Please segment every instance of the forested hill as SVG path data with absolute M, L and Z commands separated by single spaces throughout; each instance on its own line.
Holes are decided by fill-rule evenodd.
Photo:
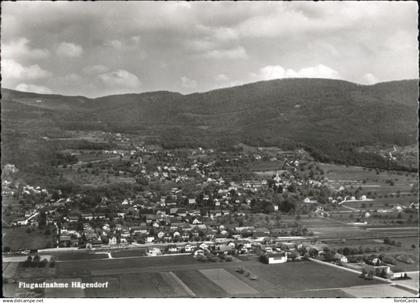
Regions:
M 195 146 L 205 146 L 228 147 L 240 142 L 252 145 L 274 145 L 286 147 L 303 146 L 325 160 L 335 160 L 349 155 L 339 153 L 359 145 L 390 144 L 402 145 L 415 144 L 417 139 L 417 118 L 418 80 L 393 81 L 367 86 L 339 80 L 319 79 L 284 79 L 252 83 L 239 86 L 186 95 L 165 91 L 136 94 L 117 95 L 91 99 L 79 96 L 42 95 L 2 89 L 2 126 L 6 136 L 12 134 L 18 135 L 30 133 L 37 137 L 52 131 L 75 129 L 99 129 L 108 131 L 129 132 L 152 138 L 168 147 Z

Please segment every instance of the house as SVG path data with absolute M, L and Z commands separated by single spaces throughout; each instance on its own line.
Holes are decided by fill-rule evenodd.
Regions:
M 184 232 L 181 237 L 183 241 L 188 241 L 190 237 L 189 233 Z
M 169 210 L 169 214 L 172 215 L 173 215 L 177 214 L 178 210 L 178 208 L 170 208 Z
M 197 225 L 198 224 L 202 224 L 202 223 L 198 218 L 194 218 L 194 221 L 193 219 L 192 224 Z
M 307 197 L 302 201 L 305 203 L 310 204 L 314 204 L 318 202 L 315 200 L 313 200 L 308 197 Z
M 208 227 L 204 224 L 199 224 L 195 226 L 200 230 L 206 230 L 207 228 Z
M 92 220 L 93 218 L 93 214 L 89 213 L 83 213 L 85 214 L 81 214 L 82 219 L 85 220 Z
M 177 212 L 177 215 L 181 217 L 185 217 L 187 214 L 186 210 L 183 208 L 179 208 Z
M 195 205 L 196 203 L 196 199 L 194 198 L 189 198 L 188 200 L 188 204 L 191 205 Z
M 170 253 L 177 253 L 178 251 L 178 247 L 175 245 L 171 245 L 167 247 L 167 251 Z
M 116 245 L 117 243 L 117 238 L 114 236 L 110 238 L 109 241 L 109 245 Z
M 283 252 L 284 253 L 274 254 L 267 254 L 266 256 L 268 265 L 269 264 L 273 264 L 286 263 L 287 261 L 287 254 Z
M 216 243 L 222 243 L 227 241 L 227 240 L 226 236 L 220 234 L 216 234 L 218 235 L 215 235 L 214 239 Z
M 348 261 L 347 257 L 341 254 L 337 253 L 334 255 L 334 259 L 337 261 L 340 261 L 342 263 L 348 263 Z
M 203 243 L 199 245 L 199 249 L 200 248 L 204 250 L 208 249 L 209 246 L 205 243 Z
M 68 217 L 68 221 L 71 222 L 78 222 L 79 218 L 79 217 L 75 215 L 71 215 Z
M 155 239 L 155 237 L 153 236 L 149 236 L 146 238 L 146 242 L 150 243 L 154 241 Z
M 406 272 L 402 270 L 397 269 L 393 269 L 390 274 L 390 278 L 391 280 L 394 279 L 408 278 L 407 272 Z
M 188 244 L 184 247 L 185 252 L 191 252 L 195 249 L 194 248 L 192 245 Z
M 130 228 L 131 232 L 134 234 L 139 234 L 137 233 L 143 234 L 147 234 L 148 232 L 146 227 L 140 226 L 134 226 Z
M 156 220 L 156 215 L 152 214 L 147 214 L 145 215 L 146 223 L 151 223 Z
M 160 249 L 156 247 L 152 247 L 151 249 L 150 247 L 146 253 L 148 256 L 155 256 L 162 255 L 162 253 Z

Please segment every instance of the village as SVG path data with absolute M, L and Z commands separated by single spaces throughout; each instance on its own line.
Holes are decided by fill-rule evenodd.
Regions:
M 66 158 L 73 162 L 57 164 L 57 169 L 63 176 L 71 176 L 72 172 L 92 175 L 104 179 L 103 184 L 85 189 L 75 185 L 54 189 L 17 182 L 18 169 L 11 163 L 3 168 L 3 197 L 17 202 L 18 207 L 6 205 L 3 224 L 11 232 L 24 229 L 27 236 L 42 232 L 45 247 L 23 247 L 19 249 L 3 245 L 3 252 L 9 254 L 23 254 L 44 249 L 62 251 L 116 252 L 121 251 L 133 256 L 192 255 L 198 262 L 230 262 L 241 256 L 253 256 L 263 263 L 272 264 L 313 260 L 344 266 L 361 273 L 365 279 L 371 279 L 374 275 L 385 278 L 405 278 L 408 272 L 394 267 L 396 261 L 386 255 L 387 245 L 358 248 L 347 247 L 344 241 L 340 247 L 327 244 L 315 229 L 309 226 L 312 219 L 329 222 L 339 215 L 351 213 L 346 224 L 351 228 L 366 225 L 381 216 L 404 219 L 418 211 L 418 203 L 398 203 L 386 208 L 367 209 L 365 204 L 372 203 L 377 194 L 369 194 L 357 187 L 334 183 L 326 177 L 323 169 L 302 150 L 284 152 L 277 150 L 245 147 L 231 151 L 218 151 L 203 148 L 170 150 L 132 141 L 129 136 L 108 133 L 106 138 L 119 145 L 118 149 L 89 151 L 85 150 L 66 150 Z M 415 262 L 406 256 L 400 257 L 408 264 Z M 351 207 L 355 203 L 363 203 L 359 210 Z M 119 178 L 110 183 L 110 176 Z M 415 201 L 408 196 L 406 201 Z

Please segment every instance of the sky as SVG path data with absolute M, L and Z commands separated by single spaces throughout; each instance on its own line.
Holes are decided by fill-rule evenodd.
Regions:
M 241 2 L 25 2 L 2 2 L 1 37 L 1 65 L 2 87 L 26 91 L 95 97 L 111 94 L 132 93 L 161 90 L 176 91 L 186 94 L 270 79 L 309 77 L 341 79 L 362 84 L 372 84 L 385 81 L 418 78 L 417 2 Z

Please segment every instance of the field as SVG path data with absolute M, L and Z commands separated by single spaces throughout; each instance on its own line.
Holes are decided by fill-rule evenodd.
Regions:
M 116 176 L 107 172 L 99 171 L 97 174 L 92 171 L 86 172 L 79 172 L 73 168 L 66 168 L 59 170 L 63 173 L 63 177 L 68 180 L 75 183 L 80 184 L 98 186 L 106 184 L 117 183 L 135 183 L 135 179 L 130 177 Z
M 194 292 L 197 297 L 228 297 L 228 294 L 220 287 L 211 281 L 208 280 L 203 274 L 198 271 L 194 270 L 188 270 L 186 271 L 176 271 L 175 274 Z
M 44 248 L 51 247 L 52 241 L 52 236 L 47 236 L 37 230 L 27 233 L 25 227 L 16 227 L 18 228 L 3 229 L 3 236 L 2 243 L 3 247 L 9 246 L 11 250 L 30 249 L 39 249 Z
M 405 172 L 385 171 L 377 172 L 373 169 L 368 169 L 356 166 L 349 166 L 321 163 L 320 162 L 320 167 L 324 170 L 325 174 L 324 176 L 330 180 L 330 185 L 336 188 L 342 185 L 346 187 L 352 187 L 355 189 L 362 186 L 362 193 L 366 194 L 369 193 L 376 193 L 378 196 L 389 195 L 390 193 L 411 194 L 411 185 L 416 184 L 418 180 L 417 174 Z M 392 179 L 393 185 L 387 183 Z
M 251 296 L 259 293 L 253 288 L 230 273 L 223 269 L 215 268 L 217 269 L 204 269 L 200 271 L 206 278 L 213 282 L 220 287 L 226 292 L 232 296 L 245 295 Z
M 334 288 L 344 288 L 359 285 L 368 285 L 382 283 L 376 280 L 363 280 L 359 278 L 357 274 L 342 270 L 329 266 L 308 261 L 302 262 L 279 264 L 262 264 L 255 262 L 244 262 L 244 268 L 261 279 L 271 284 L 271 290 L 275 290 L 283 297 L 287 297 L 288 292 L 303 292 L 307 290 Z M 259 283 L 257 281 L 253 283 Z
M 111 254 L 113 258 L 126 257 L 145 256 L 145 249 L 141 249 L 135 248 L 137 249 L 129 250 L 129 249 L 117 251 L 112 251 Z
M 69 290 L 59 295 L 66 297 L 84 296 L 89 297 L 154 297 L 158 298 L 175 297 L 325 297 L 344 297 L 357 296 L 357 287 L 374 287 L 384 283 L 377 280 L 368 281 L 360 279 L 357 274 L 338 268 L 309 261 L 270 265 L 262 264 L 254 258 L 248 258 L 239 263 L 231 262 L 202 263 L 197 261 L 189 255 L 177 256 L 146 257 L 122 256 L 115 259 L 91 259 L 88 254 L 66 253 L 60 253 L 56 267 L 48 276 L 42 275 L 37 276 L 37 269 L 30 269 L 31 275 L 19 276 L 26 279 L 48 279 L 54 276 L 66 281 L 72 281 L 79 279 L 84 282 L 109 282 L 109 287 L 104 289 Z M 44 294 L 49 297 L 57 296 L 56 292 L 50 291 Z M 238 267 L 242 267 L 248 274 L 237 272 Z M 3 267 L 4 272 L 15 271 L 11 268 Z M 254 280 L 249 279 L 252 274 Z M 80 259 L 75 258 L 80 255 Z M 130 251 L 121 251 L 125 253 Z
M 90 260 L 82 260 L 75 262 L 57 263 L 59 275 L 76 275 L 86 273 L 91 273 L 94 275 L 106 275 L 130 273 L 145 272 L 149 272 L 163 270 L 172 266 L 176 267 L 180 265 L 197 264 L 197 261 L 189 255 L 183 256 L 172 256 L 150 257 L 126 258 L 117 259 L 95 260 L 94 262 Z
M 394 286 L 380 285 L 374 285 L 376 286 L 362 287 L 351 287 L 343 289 L 344 292 L 351 296 L 356 297 L 383 297 L 381 298 L 388 297 L 414 297 L 415 295 L 400 288 Z
M 122 275 L 120 278 L 120 293 L 124 297 L 185 297 L 188 295 L 183 291 L 182 287 L 178 286 L 168 273 L 149 273 L 140 275 L 134 274 Z
M 104 253 L 91 253 L 79 252 L 75 251 L 77 252 L 62 253 L 58 254 L 58 256 L 57 260 L 59 261 L 63 261 L 82 260 L 103 259 L 108 258 L 108 255 Z
M 45 297 L 48 298 L 62 298 L 60 297 L 69 298 L 81 298 L 85 296 L 84 292 L 86 291 L 80 288 L 75 288 L 69 287 L 67 288 L 46 288 L 45 291 Z M 48 280 L 45 282 L 51 282 L 64 283 L 69 282 L 69 280 L 65 279 L 53 278 L 55 279 Z M 82 282 L 82 279 L 73 279 L 70 281 L 80 282 Z

